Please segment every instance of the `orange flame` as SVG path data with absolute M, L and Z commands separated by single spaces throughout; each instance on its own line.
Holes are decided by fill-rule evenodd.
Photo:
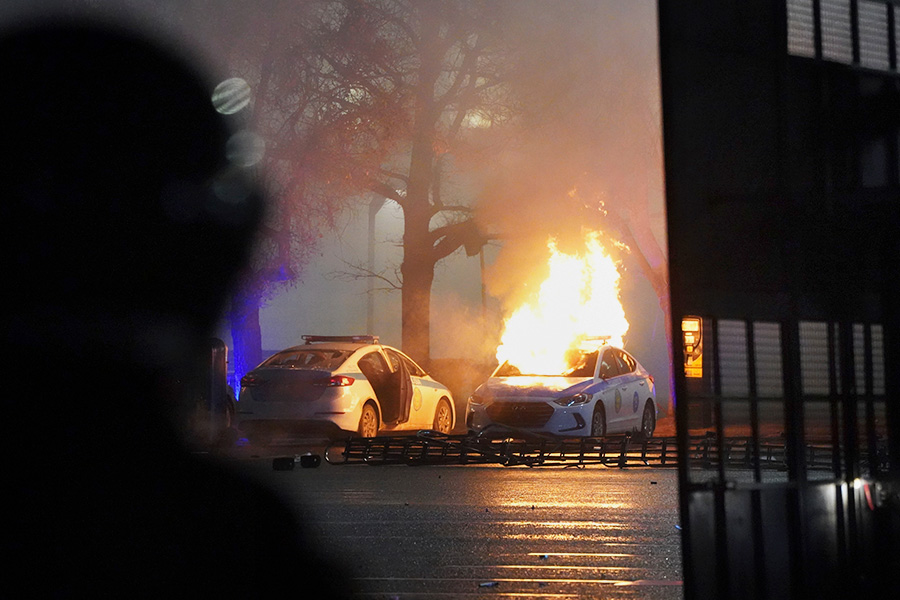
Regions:
M 585 241 L 586 251 L 582 254 L 568 255 L 558 250 L 555 240 L 551 239 L 547 244 L 551 254 L 549 261 L 550 274 L 540 287 L 536 301 L 521 306 L 506 320 L 504 330 L 496 356 L 500 365 L 507 361 L 520 369 L 522 373 L 539 374 L 560 373 L 567 367 L 566 354 L 588 338 L 609 337 L 611 344 L 621 346 L 629 326 L 619 296 L 620 274 L 616 264 L 600 243 L 598 233 L 587 233 Z

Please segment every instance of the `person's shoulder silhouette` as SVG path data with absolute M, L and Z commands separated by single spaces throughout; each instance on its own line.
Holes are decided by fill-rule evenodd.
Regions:
M 9 453 L 8 498 L 3 526 L 5 574 L 0 587 L 6 597 L 131 597 L 197 593 L 208 596 L 270 596 L 298 589 L 320 598 L 341 597 L 346 581 L 310 547 L 293 512 L 269 489 L 189 453 L 173 427 L 171 385 L 209 336 L 232 283 L 247 257 L 263 208 L 260 199 L 227 149 L 232 130 L 211 104 L 211 86 L 177 54 L 161 50 L 155 42 L 122 28 L 60 20 L 0 30 L 0 73 L 3 77 L 0 176 L 0 222 L 8 308 L 4 308 L 4 440 Z

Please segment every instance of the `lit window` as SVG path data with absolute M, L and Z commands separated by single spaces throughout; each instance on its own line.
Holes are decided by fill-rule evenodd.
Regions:
M 807 395 L 815 395 L 826 396 L 829 392 L 829 358 L 827 324 L 823 322 L 806 322 L 800 321 L 799 326 L 800 354 L 801 364 L 801 378 L 802 394 Z
M 895 11 L 894 30 L 894 40 L 900 40 L 900 19 L 896 19 L 896 13 Z M 900 64 L 900 44 L 896 44 L 895 49 L 895 64 Z
M 815 57 L 813 0 L 788 0 L 787 5 L 788 33 L 788 53 L 796 56 Z
M 869 68 L 886 70 L 890 68 L 888 45 L 887 16 L 887 4 L 865 0 L 860 0 L 858 4 L 858 20 L 860 64 Z
M 757 396 L 763 398 L 775 398 L 783 396 L 783 379 L 781 345 L 780 325 L 777 323 L 753 322 L 756 388 Z
M 872 393 L 875 395 L 885 395 L 886 391 L 885 386 L 884 344 L 883 325 L 876 324 L 871 326 L 872 373 L 873 379 L 873 386 Z
M 718 325 L 718 348 L 719 370 L 721 378 L 721 392 L 724 397 L 740 397 L 744 398 L 749 396 L 748 360 L 747 351 L 747 336 L 746 327 L 744 321 L 726 320 L 719 320 Z
M 865 353 L 864 324 L 855 323 L 852 328 L 853 350 L 854 375 L 855 381 L 855 391 L 857 395 L 862 395 L 866 393 Z
M 850 0 L 820 0 L 820 6 L 822 37 L 822 58 L 849 64 L 853 61 L 851 22 L 850 17 Z

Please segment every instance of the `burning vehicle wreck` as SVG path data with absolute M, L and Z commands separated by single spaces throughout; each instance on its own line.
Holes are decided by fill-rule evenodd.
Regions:
M 466 411 L 466 424 L 470 432 L 478 433 L 491 426 L 501 426 L 538 433 L 570 437 L 600 437 L 606 434 L 636 432 L 645 437 L 652 437 L 655 428 L 658 411 L 653 377 L 634 357 L 620 348 L 610 345 L 607 340 L 589 340 L 567 353 L 564 367 L 560 369 L 545 369 L 539 373 L 523 372 L 507 360 L 497 368 L 488 380 L 478 387 L 469 398 Z

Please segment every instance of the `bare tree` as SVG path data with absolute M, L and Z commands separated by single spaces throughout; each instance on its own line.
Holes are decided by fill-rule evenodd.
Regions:
M 238 377 L 262 360 L 259 309 L 266 301 L 285 287 L 296 284 L 324 234 L 335 227 L 337 219 L 365 187 L 371 171 L 377 170 L 392 147 L 393 124 L 402 118 L 403 103 L 396 92 L 394 59 L 370 22 L 355 17 L 356 4 L 327 0 L 270 2 L 261 7 L 257 2 L 230 2 L 227 6 L 206 0 L 195 0 L 162 9 L 163 17 L 195 38 L 202 38 L 205 51 L 247 90 L 246 105 L 236 116 L 242 118 L 248 144 L 259 144 L 258 181 L 269 199 L 268 210 L 251 264 L 246 268 L 227 313 L 231 326 L 235 370 Z
M 404 215 L 403 258 L 401 266 L 402 348 L 426 363 L 430 356 L 430 301 L 436 263 L 463 247 L 469 256 L 477 255 L 486 238 L 472 217 L 476 198 L 451 187 L 459 175 L 454 164 L 461 155 L 471 155 L 480 129 L 501 128 L 512 120 L 516 111 L 505 77 L 511 53 L 502 36 L 499 4 L 486 2 L 425 2 L 413 0 L 383 0 L 362 4 L 351 0 L 345 0 L 347 18 L 363 19 L 374 28 L 394 59 L 393 78 L 385 82 L 401 102 L 405 114 L 395 122 L 395 150 L 392 160 L 369 172 L 366 189 L 400 205 Z
M 506 74 L 512 55 L 501 29 L 501 4 L 492 2 L 430 2 L 418 0 L 325 0 L 314 3 L 287 3 L 288 9 L 262 19 L 248 11 L 246 19 L 236 26 L 231 13 L 220 31 L 231 28 L 230 38 L 239 42 L 226 47 L 233 70 L 245 77 L 253 89 L 252 124 L 266 142 L 265 180 L 274 201 L 254 267 L 231 306 L 236 363 L 253 363 L 242 356 L 259 347 L 257 307 L 272 289 L 295 277 L 315 239 L 355 198 L 375 194 L 399 205 L 404 215 L 403 260 L 400 268 L 402 307 L 402 345 L 406 351 L 427 363 L 430 352 L 430 297 L 436 263 L 462 247 L 475 256 L 485 240 L 472 218 L 475 197 L 462 197 L 453 185 L 456 158 L 471 153 L 481 130 L 501 128 L 513 121 L 518 109 L 510 96 Z
M 530 213 L 544 238 L 550 226 L 560 229 L 566 220 L 600 228 L 616 225 L 656 274 L 660 298 L 668 297 L 657 254 L 640 224 L 645 216 L 623 202 L 636 196 L 627 179 L 611 187 L 597 184 L 596 172 L 610 173 L 610 169 L 591 160 L 605 140 L 584 138 L 605 132 L 596 120 L 620 118 L 608 112 L 622 107 L 594 102 L 596 81 L 604 76 L 596 46 L 596 22 L 609 6 L 595 1 L 519 2 L 481 0 L 317 0 L 243 5 L 236 18 L 234 3 L 216 23 L 223 57 L 253 88 L 252 125 L 266 142 L 265 177 L 273 203 L 255 266 L 232 305 L 236 361 L 251 364 L 259 357 L 241 358 L 259 348 L 258 307 L 273 290 L 296 280 L 319 236 L 348 205 L 376 195 L 398 205 L 404 214 L 403 259 L 399 269 L 402 310 L 402 347 L 425 363 L 429 360 L 431 291 L 436 264 L 461 248 L 475 256 L 491 234 L 522 235 L 521 225 Z M 207 27 L 216 21 L 216 4 L 197 0 Z M 245 331 L 256 339 L 239 341 Z M 608 201 L 604 210 L 597 210 L 604 196 Z

